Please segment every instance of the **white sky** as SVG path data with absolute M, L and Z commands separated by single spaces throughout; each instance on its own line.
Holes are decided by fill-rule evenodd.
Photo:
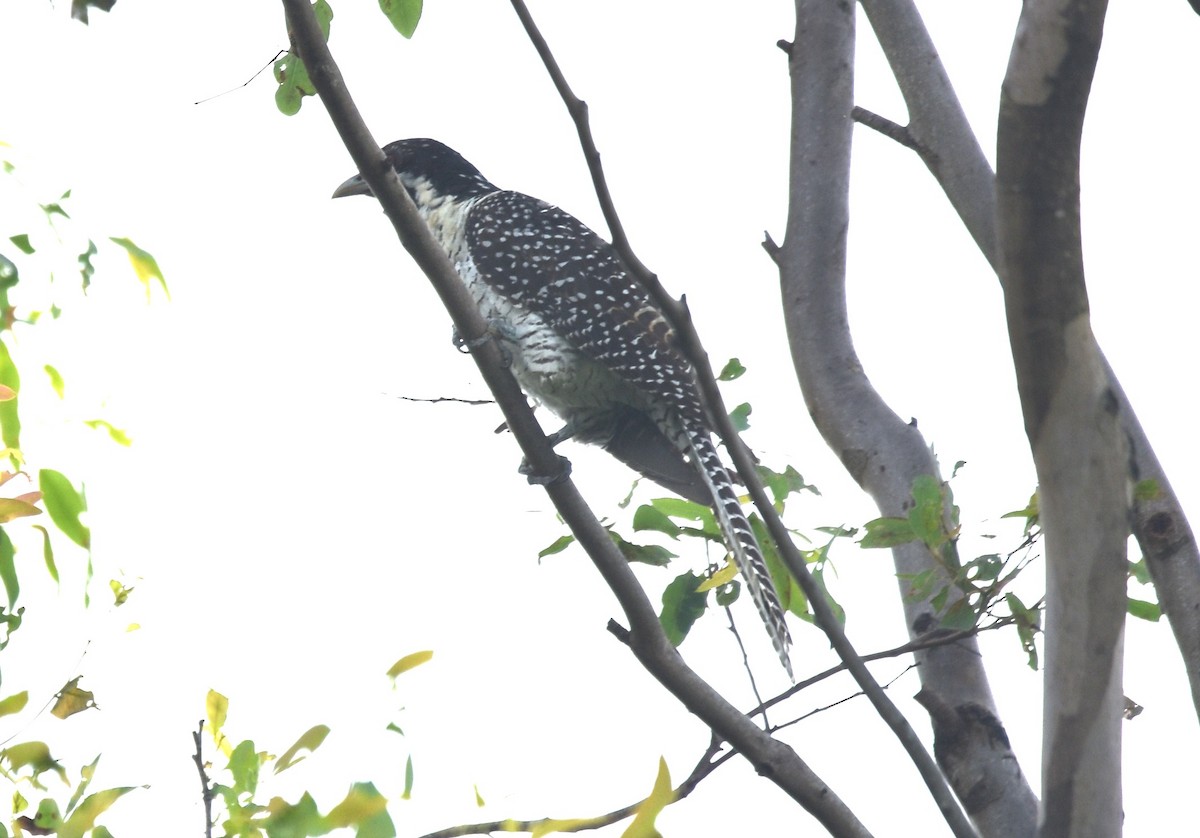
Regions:
M 210 686 L 231 696 L 229 734 L 279 754 L 313 723 L 334 728 L 316 757 L 264 786 L 262 799 L 312 789 L 326 811 L 352 781 L 369 779 L 397 798 L 410 751 L 416 767 L 415 800 L 391 807 L 401 836 L 489 817 L 591 816 L 649 792 L 660 753 L 682 780 L 708 737 L 603 629 L 617 605 L 578 550 L 536 564 L 535 553 L 563 532 L 542 494 L 515 473 L 519 455 L 492 407 L 414 404 L 398 397 L 486 396 L 472 363 L 450 348 L 448 319 L 370 200 L 330 202 L 328 195 L 354 168 L 315 100 L 290 120 L 275 111 L 269 76 L 201 106 L 192 103 L 241 83 L 286 43 L 278 4 L 219 1 L 190 6 L 123 0 L 84 29 L 41 0 L 11 0 L 0 7 L 0 135 L 36 201 L 75 190 L 68 209 L 92 238 L 129 235 L 159 258 L 174 299 L 145 307 L 121 253 L 109 247 L 87 304 L 21 346 L 30 394 L 43 347 L 67 378 L 72 416 L 102 415 L 135 437 L 130 452 L 95 443 L 57 420 L 25 430 L 29 456 L 87 478 L 97 569 L 93 613 L 77 618 L 82 558 L 62 550 L 63 595 L 44 590 L 31 540 L 18 567 L 35 608 L 4 657 L 4 693 L 26 686 L 44 698 L 79 673 L 103 709 L 67 720 L 0 719 L 0 737 L 46 738 L 70 767 L 104 754 L 94 787 L 150 784 L 117 804 L 105 822 L 121 838 L 202 834 L 202 816 L 189 739 Z M 857 525 L 876 514 L 811 429 L 787 359 L 774 269 L 759 245 L 764 230 L 783 235 L 788 107 L 786 61 L 773 43 L 792 34 L 789 3 L 739 16 L 718 5 L 620 3 L 535 3 L 532 9 L 591 115 L 618 205 L 637 251 L 673 291 L 686 293 L 714 361 L 738 354 L 750 374 L 726 390 L 729 402 L 753 401 L 751 441 L 769 465 L 793 464 L 825 494 L 790 506 L 792 526 Z M 1085 138 L 1084 223 L 1095 329 L 1187 507 L 1197 509 L 1200 467 L 1186 396 L 1195 359 L 1195 252 L 1197 19 L 1183 1 L 1113 2 Z M 1022 505 L 1033 487 L 996 282 L 916 156 L 861 128 L 856 134 L 850 288 L 853 323 L 866 370 L 900 416 L 914 416 L 947 465 L 968 461 L 956 484 L 968 557 L 1016 543 L 1018 528 L 995 519 Z M 430 3 L 414 41 L 396 37 L 372 3 L 336 3 L 332 48 L 377 140 L 432 135 L 459 149 L 494 182 L 553 201 L 603 230 L 571 124 L 506 2 Z M 1125 690 L 1147 710 L 1125 728 L 1127 834 L 1166 834 L 1186 816 L 1200 739 L 1168 627 L 1130 623 Z M 897 743 L 860 701 L 790 728 L 786 738 L 878 834 L 933 835 L 945 828 Z M 926 19 L 989 157 L 1016 4 L 923 2 Z M 727 835 L 777 828 L 807 834 L 806 819 L 776 788 L 735 762 L 659 819 L 665 835 Z M 838 594 L 861 652 L 905 640 L 888 556 L 845 545 L 835 552 Z M 1036 788 L 1041 679 L 1026 668 L 1012 632 L 983 639 L 1004 722 Z M 686 642 L 684 655 L 741 707 L 753 704 L 721 615 L 711 614 Z M 577 481 L 599 514 L 615 517 L 631 476 L 597 452 L 569 447 Z M 904 109 L 864 20 L 860 30 L 858 103 L 903 123 Z M 752 611 L 739 607 L 740 624 L 767 692 L 785 686 Z M 832 662 L 820 633 L 797 623 L 794 661 L 802 677 Z M 853 692 L 838 678 L 775 714 L 779 722 Z M 436 657 L 391 689 L 383 673 L 403 653 L 430 648 Z M 108 610 L 105 582 L 119 571 L 138 588 L 125 608 Z M 925 733 L 911 672 L 890 693 Z M 653 594 L 698 557 L 640 572 Z M 894 660 L 875 666 L 884 681 L 904 668 Z M 473 783 L 490 805 L 475 809 Z M 408 737 L 383 732 L 394 720 Z

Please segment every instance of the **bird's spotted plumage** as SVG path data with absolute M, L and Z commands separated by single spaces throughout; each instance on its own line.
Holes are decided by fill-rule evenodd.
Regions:
M 383 149 L 427 224 L 512 357 L 512 370 L 525 391 L 567 422 L 555 439 L 571 437 L 601 446 L 633 468 L 687 498 L 711 505 L 753 600 L 790 675 L 790 637 L 770 577 L 731 480 L 713 444 L 690 364 L 678 349 L 672 329 L 643 287 L 626 271 L 613 247 L 574 217 L 546 202 L 494 186 L 458 153 L 435 140 L 417 139 L 394 142 Z M 357 175 L 337 189 L 335 196 L 370 193 Z

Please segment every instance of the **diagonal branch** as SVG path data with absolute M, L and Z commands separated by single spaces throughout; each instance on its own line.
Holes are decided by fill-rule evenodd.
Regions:
M 633 572 L 606 531 L 599 524 L 573 483 L 565 477 L 546 486 L 550 499 L 613 592 L 630 624 L 630 647 L 641 664 L 691 712 L 750 761 L 759 773 L 769 778 L 836 836 L 868 836 L 867 830 L 837 796 L 790 747 L 766 734 L 688 667 L 666 637 L 655 612 Z M 287 16 L 289 34 L 330 117 L 368 185 L 379 200 L 405 248 L 424 271 L 448 309 L 460 335 L 469 343 L 486 335 L 486 324 L 445 254 L 438 247 L 359 114 L 323 38 L 308 0 L 282 0 Z M 504 365 L 498 347 L 491 341 L 483 341 L 473 355 L 529 465 L 540 474 L 561 473 L 565 468 L 546 440 L 513 376 Z
M 633 816 L 648 800 L 644 799 L 637 802 L 602 815 L 584 819 L 562 819 L 548 818 L 520 821 L 509 819 L 456 826 L 426 834 L 420 838 L 462 838 L 466 836 L 489 834 L 496 832 L 529 832 L 535 834 L 545 834 L 550 831 L 568 833 L 595 829 L 614 824 Z M 714 737 L 708 748 L 698 761 L 690 774 L 673 792 L 672 803 L 686 798 L 708 776 L 737 753 L 735 749 L 720 753 L 723 743 Z
M 574 120 L 613 241 L 627 267 L 631 269 L 669 319 L 694 370 L 715 427 L 730 454 L 746 488 L 779 549 L 781 558 L 806 594 L 815 619 L 857 683 L 906 750 L 956 835 L 974 835 L 938 768 L 910 724 L 873 677 L 850 642 L 779 517 L 758 478 L 754 459 L 736 432 L 725 408 L 709 361 L 684 305 L 674 300 L 632 252 L 615 209 L 589 127 L 586 106 L 574 95 L 522 0 L 511 1 Z

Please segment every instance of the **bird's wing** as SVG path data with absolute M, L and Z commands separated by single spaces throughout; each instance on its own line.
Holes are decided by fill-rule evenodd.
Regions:
M 473 207 L 467 226 L 467 243 L 479 275 L 500 294 L 540 316 L 579 350 L 646 392 L 667 398 L 678 412 L 704 418 L 695 392 L 691 367 L 678 349 L 673 330 L 641 286 L 630 278 L 613 247 L 575 217 L 552 205 L 520 193 L 507 191 L 486 196 Z

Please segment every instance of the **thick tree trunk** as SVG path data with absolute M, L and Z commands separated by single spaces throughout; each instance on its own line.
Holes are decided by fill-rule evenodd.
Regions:
M 1024 5 L 1001 97 L 998 137 L 997 192 L 998 264 L 1004 287 L 1010 337 L 1025 423 L 1039 479 L 1040 506 L 1047 556 L 1046 681 L 1044 703 L 1042 835 L 1102 838 L 1121 833 L 1120 732 L 1122 642 L 1125 612 L 1126 546 L 1130 522 L 1130 449 L 1121 425 L 1119 401 L 1090 327 L 1082 254 L 1079 196 L 1079 153 L 1084 114 L 1100 43 L 1106 0 L 1045 0 Z

